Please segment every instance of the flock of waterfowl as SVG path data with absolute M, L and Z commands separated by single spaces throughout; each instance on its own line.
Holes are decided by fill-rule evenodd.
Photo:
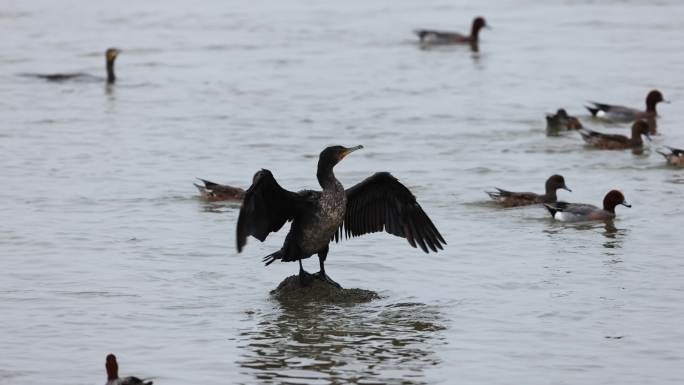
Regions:
M 202 197 L 210 201 L 231 200 L 242 201 L 237 226 L 237 250 L 241 253 L 250 235 L 263 242 L 270 233 L 280 230 L 286 222 L 292 222 L 282 248 L 264 258 L 266 265 L 278 261 L 299 263 L 299 278 L 304 286 L 314 277 L 339 287 L 326 273 L 324 266 L 331 240 L 383 231 L 405 238 L 412 247 L 419 247 L 425 252 L 441 250 L 447 243 L 407 187 L 387 172 L 379 172 L 345 191 L 333 172 L 334 166 L 346 156 L 362 147 L 331 146 L 321 151 L 316 175 L 322 191 L 307 191 L 291 192 L 282 188 L 269 170 L 260 170 L 254 175 L 251 187 L 246 190 L 201 179 L 202 184 L 195 184 Z M 586 107 L 593 117 L 615 123 L 632 123 L 631 136 L 602 133 L 585 128 L 578 118 L 569 115 L 565 109 L 559 109 L 555 115 L 547 115 L 547 128 L 550 132 L 577 131 L 588 146 L 606 150 L 639 149 L 644 145 L 642 136 L 648 139 L 657 131 L 657 104 L 666 101 L 660 91 L 654 90 L 647 94 L 645 110 L 591 101 Z M 515 192 L 497 188 L 495 192 L 487 192 L 492 199 L 505 207 L 539 204 L 544 205 L 555 219 L 563 221 L 609 220 L 614 218 L 616 205 L 629 206 L 620 190 L 611 190 L 606 194 L 602 207 L 584 204 L 557 202 L 556 189 L 569 190 L 562 175 L 553 175 L 546 182 L 545 193 Z M 421 46 L 467 44 L 474 51 L 479 50 L 479 36 L 481 29 L 490 27 L 482 16 L 473 20 L 469 36 L 455 32 L 424 29 L 415 30 Z M 121 50 L 110 48 L 105 51 L 106 82 L 112 84 L 116 81 L 114 63 Z M 665 157 L 668 164 L 684 167 L 684 150 L 667 147 L 657 152 Z M 50 81 L 64 81 L 94 76 L 81 73 L 65 74 L 25 74 Z M 320 271 L 310 275 L 303 268 L 301 261 L 315 254 L 319 257 Z
M 210 201 L 233 200 L 242 201 L 237 223 L 236 240 L 238 253 L 242 251 L 250 235 L 264 242 L 270 233 L 279 231 L 287 222 L 291 222 L 289 231 L 281 248 L 263 258 L 266 265 L 278 261 L 299 263 L 299 279 L 302 285 L 306 285 L 316 278 L 335 286 L 340 286 L 327 275 L 324 264 L 332 241 L 383 231 L 406 239 L 411 246 L 427 252 L 441 250 L 446 242 L 430 218 L 423 210 L 409 189 L 388 172 L 379 172 L 346 190 L 335 177 L 333 169 L 344 157 L 364 147 L 330 146 L 319 154 L 316 176 L 322 191 L 305 190 L 294 192 L 283 189 L 269 170 L 263 169 L 254 174 L 251 186 L 246 190 L 201 179 L 202 184 L 195 184 L 202 197 Z M 557 113 L 546 117 L 548 132 L 577 131 L 588 146 L 607 150 L 638 149 L 644 146 L 642 136 L 647 138 L 656 133 L 657 104 L 665 101 L 661 92 L 654 90 L 647 94 L 645 110 L 594 102 L 586 107 L 594 118 L 616 123 L 631 123 L 631 136 L 602 133 L 585 128 L 578 118 L 569 115 L 565 109 L 559 109 Z M 612 190 L 607 193 L 601 206 L 557 201 L 556 190 L 561 189 L 570 191 L 562 175 L 553 175 L 546 181 L 544 195 L 528 192 L 514 192 L 498 188 L 486 193 L 503 208 L 530 205 L 544 205 L 555 220 L 574 221 L 611 220 L 615 218 L 615 209 L 619 204 L 631 208 L 620 191 Z M 474 51 L 479 50 L 479 32 L 488 26 L 483 16 L 473 19 L 470 35 L 465 35 L 453 32 L 421 29 L 415 31 L 422 47 L 434 45 L 467 44 Z M 106 78 L 80 73 L 56 74 L 22 74 L 50 81 L 59 82 L 86 78 L 102 80 L 114 85 L 116 78 L 113 65 L 121 50 L 110 48 L 105 51 Z M 106 360 L 108 379 L 107 385 L 151 385 L 153 382 L 133 377 L 119 378 L 116 357 L 110 353 Z M 684 150 L 667 147 L 659 151 L 670 165 L 684 166 Z M 315 255 L 319 257 L 320 271 L 311 275 L 303 269 L 302 260 Z

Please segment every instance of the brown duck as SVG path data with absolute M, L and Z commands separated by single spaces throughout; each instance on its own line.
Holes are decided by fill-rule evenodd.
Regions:
M 548 131 L 564 131 L 579 130 L 583 127 L 579 119 L 573 116 L 568 115 L 565 109 L 562 108 L 557 110 L 556 114 L 546 114 L 547 128 Z
M 591 146 L 601 149 L 613 150 L 628 149 L 638 149 L 643 147 L 642 135 L 650 140 L 649 131 L 649 125 L 646 121 L 638 120 L 632 126 L 631 138 L 623 135 L 601 133 L 587 129 L 582 128 L 579 132 L 586 143 Z
M 223 185 L 199 178 L 197 179 L 203 182 L 203 186 L 196 183 L 193 183 L 198 190 L 203 198 L 209 201 L 225 201 L 227 200 L 242 201 L 246 192 L 242 188 Z
M 542 195 L 530 192 L 513 192 L 497 188 L 498 191 L 494 192 L 486 192 L 491 198 L 505 207 L 512 207 L 537 204 L 557 202 L 557 196 L 556 191 L 559 189 L 563 189 L 572 192 L 566 185 L 563 176 L 559 175 L 553 175 L 547 179 L 545 186 L 545 194 Z

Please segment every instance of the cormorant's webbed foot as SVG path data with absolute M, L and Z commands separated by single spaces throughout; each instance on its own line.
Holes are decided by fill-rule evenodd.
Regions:
M 329 284 L 339 289 L 342 289 L 341 285 L 340 285 L 329 277 L 324 271 L 320 271 L 314 274 L 313 273 L 313 277 Z

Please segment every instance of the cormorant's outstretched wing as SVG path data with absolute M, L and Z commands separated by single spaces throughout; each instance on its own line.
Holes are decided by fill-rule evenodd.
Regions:
M 286 222 L 293 219 L 297 211 L 296 207 L 302 198 L 299 194 L 283 189 L 276 181 L 269 170 L 261 169 L 254 177 L 252 186 L 246 191 L 243 203 L 239 214 L 237 226 L 237 249 L 240 253 L 246 242 L 248 236 L 252 235 L 261 241 L 265 240 L 269 233 L 278 231 Z
M 343 232 L 347 238 L 382 231 L 407 239 L 410 245 L 415 247 L 417 243 L 424 252 L 429 252 L 428 248 L 435 252 L 442 248 L 442 244 L 447 245 L 445 241 L 430 219 L 417 202 L 415 197 L 408 189 L 389 173 L 381 172 L 375 174 L 347 190 L 347 206 L 344 221 L 334 239 L 338 242 Z

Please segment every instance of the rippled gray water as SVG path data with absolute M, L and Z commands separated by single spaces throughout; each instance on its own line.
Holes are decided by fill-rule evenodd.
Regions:
M 677 1 L 523 1 L 497 1 L 479 5 L 453 1 L 239 2 L 102 2 L 42 0 L 4 3 L 0 8 L 0 112 L 0 163 L 2 167 L 0 197 L 0 384 L 103 384 L 105 354 L 118 353 L 122 373 L 156 377 L 156 384 L 274 383 L 676 384 L 684 377 L 684 263 L 681 258 L 684 170 L 668 168 L 654 149 L 663 144 L 684 147 L 682 25 L 684 4 Z M 270 299 L 268 292 L 298 268 L 293 263 L 263 267 L 260 258 L 279 247 L 285 234 L 279 233 L 262 244 L 252 239 L 243 255 L 235 253 L 234 234 L 238 205 L 200 202 L 191 183 L 196 176 L 246 187 L 256 169 L 268 167 L 286 189 L 315 188 L 315 157 L 328 144 L 365 145 L 337 167 L 337 176 L 348 187 L 375 171 L 389 170 L 411 188 L 449 243 L 444 253 L 425 255 L 385 233 L 332 245 L 328 260 L 329 275 L 345 286 L 377 290 L 384 298 L 364 305 L 292 307 Z M 563 106 L 593 128 L 626 134 L 627 128 L 589 121 L 581 105 L 588 99 L 641 106 L 647 90 L 659 87 L 672 104 L 660 106 L 659 135 L 643 154 L 586 150 L 577 134 L 546 137 L 543 114 Z M 550 174 L 562 173 L 573 193 L 561 192 L 560 199 L 599 204 L 607 190 L 620 187 L 634 208 L 619 207 L 615 224 L 566 225 L 553 223 L 543 208 L 497 209 L 482 191 L 494 186 L 539 192 Z M 485 15 L 494 30 L 483 30 L 480 55 L 464 48 L 418 49 L 410 30 L 421 27 L 466 30 L 475 14 Z M 27 72 L 83 71 L 104 76 L 102 51 L 111 45 L 124 50 L 117 62 L 118 83 L 111 88 L 98 81 L 53 84 L 17 75 Z

